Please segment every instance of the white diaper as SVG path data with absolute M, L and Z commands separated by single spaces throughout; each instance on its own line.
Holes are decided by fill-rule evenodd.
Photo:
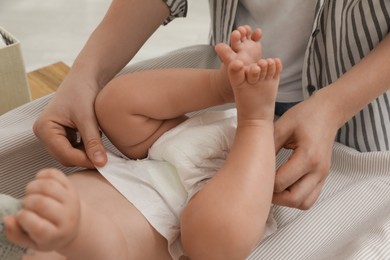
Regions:
M 140 160 L 131 160 L 109 153 L 108 156 L 109 160 L 105 167 L 98 169 L 101 174 L 138 209 L 158 232 L 168 240 L 169 250 L 173 258 L 177 259 L 184 254 L 180 240 L 180 214 L 190 198 L 209 180 L 222 165 L 225 160 L 232 143 L 237 125 L 236 120 L 236 109 L 224 111 L 211 111 L 189 119 L 160 137 L 150 149 L 148 159 Z M 267 223 L 266 235 L 273 233 L 277 228 L 271 214 Z

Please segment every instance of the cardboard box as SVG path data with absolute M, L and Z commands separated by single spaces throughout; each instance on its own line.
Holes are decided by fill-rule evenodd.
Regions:
M 20 46 L 20 42 L 4 29 L 0 26 L 0 40 L 2 43 L 0 46 L 0 115 L 12 109 L 29 102 L 31 98 L 26 74 L 21 50 Z

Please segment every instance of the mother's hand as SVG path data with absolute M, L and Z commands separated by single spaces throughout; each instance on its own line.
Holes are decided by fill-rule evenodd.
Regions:
M 94 101 L 98 91 L 97 84 L 92 83 L 88 85 L 85 80 L 73 75 L 67 77 L 62 84 L 53 98 L 34 124 L 33 129 L 35 134 L 43 143 L 46 147 L 49 153 L 57 160 L 65 166 L 78 166 L 88 168 L 94 168 L 95 166 L 103 166 L 107 160 L 105 149 L 102 143 L 98 126 L 94 111 Z M 82 144 L 78 143 L 77 136 L 78 132 L 82 140 Z
M 294 151 L 288 161 L 279 168 L 276 173 L 273 202 L 274 204 L 302 209 L 308 209 L 315 203 L 319 196 L 329 171 L 331 161 L 332 149 L 335 137 L 338 127 L 332 109 L 321 105 L 316 95 L 300 103 L 289 110 L 275 122 L 275 140 L 276 152 L 282 148 L 291 149 Z

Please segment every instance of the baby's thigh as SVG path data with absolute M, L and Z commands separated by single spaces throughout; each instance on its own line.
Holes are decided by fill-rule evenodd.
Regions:
M 75 186 L 79 193 L 80 199 L 92 207 L 98 212 L 110 218 L 119 228 L 123 233 L 128 245 L 129 252 L 133 254 L 131 259 L 171 259 L 168 250 L 167 241 L 153 228 L 142 214 L 135 208 L 133 204 L 123 197 L 99 172 L 92 170 L 72 174 L 68 177 Z

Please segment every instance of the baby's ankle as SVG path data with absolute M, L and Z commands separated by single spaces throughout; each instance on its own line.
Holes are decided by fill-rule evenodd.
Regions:
M 214 79 L 213 84 L 212 84 L 223 103 L 230 103 L 234 102 L 234 95 L 233 90 L 230 83 L 226 69 L 224 65 L 222 65 L 222 66 L 219 70 L 215 70 L 213 75 Z
M 255 118 L 257 119 L 251 118 L 246 118 L 248 117 L 238 115 L 237 122 L 237 127 L 246 128 L 255 128 L 268 129 L 273 131 L 274 126 L 274 122 L 273 119 L 267 118 Z

